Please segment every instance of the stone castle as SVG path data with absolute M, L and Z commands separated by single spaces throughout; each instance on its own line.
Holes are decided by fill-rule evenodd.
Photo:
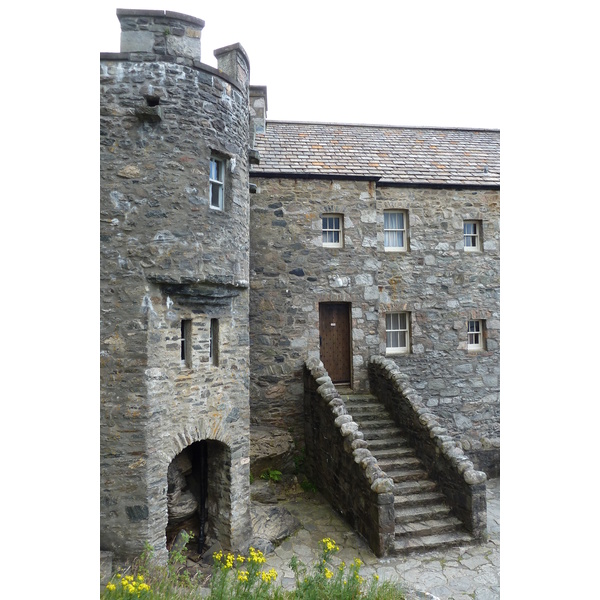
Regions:
M 313 402 L 318 385 L 350 394 L 367 394 L 382 386 L 372 380 L 381 363 L 401 374 L 413 406 L 456 473 L 471 472 L 469 485 L 486 486 L 475 473 L 499 474 L 499 131 L 268 121 L 266 87 L 250 85 L 250 60 L 239 43 L 215 50 L 218 69 L 201 62 L 202 19 L 167 11 L 118 9 L 122 31 L 120 53 L 101 53 L 101 549 L 122 558 L 136 556 L 148 541 L 163 560 L 179 523 L 193 513 L 201 540 L 207 537 L 230 549 L 245 549 L 252 537 L 249 478 L 255 462 L 251 446 L 253 431 L 288 439 L 290 448 L 324 473 L 332 461 L 306 437 L 328 426 L 306 402 Z M 346 428 L 340 445 L 351 458 L 367 447 L 362 435 Z M 340 427 L 340 414 L 348 421 L 350 410 L 338 401 L 330 428 Z M 382 534 L 372 545 L 380 555 L 389 549 L 389 539 Z M 386 528 L 381 516 L 357 529 Z M 435 472 L 441 454 L 424 450 Z M 378 484 L 378 503 L 391 489 Z M 332 486 L 343 484 L 340 472 L 331 475 Z M 307 383 L 317 364 L 316 384 Z M 364 478 L 360 470 L 347 481 Z

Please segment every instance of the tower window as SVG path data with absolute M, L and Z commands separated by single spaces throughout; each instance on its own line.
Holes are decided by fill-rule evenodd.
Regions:
M 188 368 L 192 368 L 192 320 L 186 319 L 181 321 L 181 336 L 180 340 L 181 350 L 181 361 L 182 365 Z
M 210 363 L 215 366 L 218 366 L 219 362 L 219 319 L 212 318 L 210 324 L 210 334 L 209 355 Z
M 219 210 L 224 210 L 224 174 L 225 170 L 224 165 L 224 161 L 215 157 L 211 157 L 210 162 L 210 169 L 209 182 L 210 186 L 209 190 L 210 200 L 210 207 Z

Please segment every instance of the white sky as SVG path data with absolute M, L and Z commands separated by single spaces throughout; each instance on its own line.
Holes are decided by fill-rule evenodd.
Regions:
M 98 213 L 99 201 L 98 52 L 119 51 L 117 7 L 173 10 L 204 19 L 203 61 L 216 67 L 213 50 L 232 43 L 240 42 L 250 56 L 252 84 L 268 86 L 269 118 L 421 126 L 501 128 L 502 134 L 502 598 L 582 597 L 597 586 L 595 555 L 587 546 L 597 535 L 589 529 L 597 500 L 593 484 L 597 469 L 598 378 L 598 224 L 600 220 L 597 147 L 600 136 L 598 78 L 599 37 L 595 3 L 587 1 L 486 0 L 306 1 L 214 0 L 210 2 L 175 0 L 92 0 L 86 3 L 57 0 L 24 6 L 9 2 L 4 9 L 3 118 L 3 233 L 5 293 L 2 298 L 5 386 L 4 423 L 23 425 L 1 439 L 6 481 L 30 483 L 16 456 L 28 447 L 40 489 L 55 490 L 57 482 L 72 480 L 74 455 L 78 454 L 77 472 L 90 474 L 91 483 L 68 490 L 71 495 L 81 488 L 85 497 L 66 503 L 62 492 L 44 495 L 45 512 L 56 517 L 41 524 L 57 529 L 37 535 L 68 544 L 53 556 L 74 558 L 71 539 L 62 535 L 65 524 L 90 522 L 89 532 L 76 540 L 82 564 L 70 571 L 87 586 L 97 577 L 97 554 L 98 386 Z M 39 513 L 39 494 L 20 495 L 12 513 Z M 17 556 L 20 542 L 26 550 L 21 521 L 13 518 L 5 534 Z M 35 566 L 48 571 L 37 578 L 50 581 L 63 565 L 54 565 L 50 558 Z M 560 546 L 562 539 L 575 533 L 588 537 Z M 567 527 L 554 527 L 557 516 L 567 518 Z M 20 585 L 24 578 L 12 577 L 8 584 Z M 21 561 L 25 579 L 29 563 Z
M 213 50 L 238 41 L 248 53 L 251 65 L 251 84 L 267 86 L 269 119 L 389 124 L 399 125 L 501 128 L 501 103 L 497 90 L 502 49 L 496 5 L 480 2 L 396 2 L 376 0 L 369 2 L 306 0 L 302 2 L 229 0 L 225 2 L 203 2 L 180 0 L 127 0 L 123 3 L 110 0 L 99 5 L 100 51 L 119 51 L 120 26 L 115 13 L 117 7 L 173 10 L 203 19 L 206 23 L 202 35 L 202 61 L 216 67 Z

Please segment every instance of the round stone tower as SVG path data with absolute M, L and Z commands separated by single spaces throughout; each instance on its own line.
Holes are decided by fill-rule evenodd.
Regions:
M 148 541 L 162 560 L 179 529 L 193 530 L 201 547 L 214 540 L 231 549 L 243 548 L 251 534 L 249 503 L 249 387 L 248 283 L 249 239 L 249 60 L 239 43 L 217 50 L 218 70 L 200 62 L 203 20 L 170 11 L 117 9 L 122 31 L 120 53 L 101 53 L 101 549 L 122 558 L 138 555 Z

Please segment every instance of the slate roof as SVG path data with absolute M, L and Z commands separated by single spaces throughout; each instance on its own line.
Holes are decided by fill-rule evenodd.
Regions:
M 500 130 L 439 128 L 302 122 L 267 121 L 265 134 L 256 134 L 255 147 L 260 152 L 260 164 L 252 166 L 251 175 L 292 176 L 334 176 L 379 178 L 380 183 L 474 186 L 500 186 Z

